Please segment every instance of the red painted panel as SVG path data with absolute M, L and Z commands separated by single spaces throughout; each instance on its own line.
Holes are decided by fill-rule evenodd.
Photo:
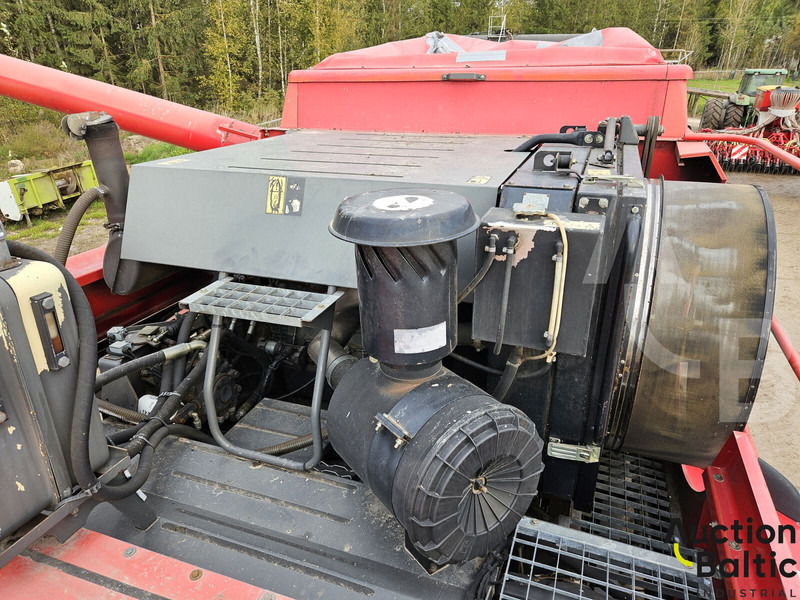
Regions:
M 665 101 L 666 81 L 586 81 L 579 83 L 561 80 L 544 82 L 493 81 L 473 82 L 412 81 L 379 83 L 372 82 L 316 83 L 299 84 L 297 107 L 287 106 L 285 114 L 297 111 L 297 126 L 303 128 L 451 133 L 506 134 L 528 135 L 556 130 L 563 125 L 585 125 L 592 128 L 609 116 L 627 114 L 637 123 L 645 123 L 650 115 L 660 115 Z M 685 130 L 685 123 L 683 129 L 672 133 L 678 138 Z
M 102 279 L 103 275 L 102 271 L 105 246 L 101 247 L 68 257 L 66 264 L 67 269 L 70 271 L 80 285 L 84 286 Z
M 59 563 L 46 565 L 26 557 L 18 557 L 0 572 L 0 585 L 4 600 L 29 600 L 33 598 L 55 598 L 66 600 L 122 599 L 131 597 L 114 591 L 102 585 L 102 578 L 174 600 L 198 600 L 228 598 L 239 600 L 287 600 L 291 599 L 189 564 L 82 528 L 62 546 L 52 538 L 46 538 L 35 545 L 31 551 L 46 555 L 64 564 L 59 569 Z M 81 577 L 81 571 L 101 576 L 92 583 Z
M 718 559 L 736 561 L 739 566 L 738 577 L 723 577 L 728 598 L 762 597 L 775 598 L 800 598 L 800 582 L 797 577 L 758 577 L 752 560 L 757 556 L 765 558 L 767 570 L 772 556 L 777 564 L 791 565 L 794 560 L 790 546 L 774 540 L 768 543 L 742 533 L 743 543 L 737 544 L 729 528 L 735 523 L 751 527 L 754 533 L 762 526 L 767 526 L 776 533 L 781 522 L 773 503 L 760 467 L 754 443 L 748 432 L 734 432 L 710 467 L 706 468 L 704 477 L 707 494 L 707 515 L 710 520 L 729 529 L 727 542 L 710 544 L 710 550 L 716 553 Z M 745 572 L 744 563 L 750 565 L 749 572 Z M 708 520 L 699 525 L 708 526 Z

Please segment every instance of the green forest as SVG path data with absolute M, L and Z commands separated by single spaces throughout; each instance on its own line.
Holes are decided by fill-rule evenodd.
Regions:
M 688 62 L 695 68 L 723 69 L 779 66 L 795 69 L 800 57 L 800 0 L 445 0 L 0 0 L 0 52 L 182 103 L 262 121 L 278 114 L 289 71 L 311 66 L 333 53 L 422 35 L 433 30 L 459 34 L 487 32 L 490 16 L 505 14 L 507 30 L 524 33 L 578 33 L 611 26 L 628 26 L 659 48 L 682 48 L 692 52 Z

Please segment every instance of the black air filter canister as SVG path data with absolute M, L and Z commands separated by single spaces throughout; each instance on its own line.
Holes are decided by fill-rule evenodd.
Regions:
M 456 279 L 457 256 L 456 239 L 478 228 L 479 220 L 465 198 L 453 192 L 437 190 L 385 190 L 366 193 L 351 197 L 342 202 L 330 227 L 333 235 L 356 245 L 356 259 L 363 342 L 365 349 L 370 356 L 390 365 L 407 366 L 433 363 L 448 355 L 454 348 L 457 340 L 456 305 L 457 294 Z
M 365 193 L 343 201 L 329 229 L 339 238 L 355 243 L 362 338 L 370 358 L 359 361 L 339 380 L 327 412 L 328 435 L 332 445 L 406 529 L 408 546 L 427 569 L 484 556 L 500 544 L 513 530 L 535 495 L 542 466 L 542 443 L 532 422 L 520 410 L 500 403 L 484 391 L 442 367 L 441 360 L 455 348 L 457 331 L 456 239 L 476 229 L 479 221 L 466 199 L 456 193 L 433 190 L 391 190 Z
M 413 550 L 437 566 L 459 562 L 486 555 L 511 534 L 535 496 L 542 467 L 542 443 L 532 422 L 518 409 L 498 402 L 479 388 L 441 366 L 426 378 L 401 380 L 385 373 L 380 364 L 363 358 L 345 374 L 334 392 L 327 415 L 327 427 L 331 444 L 404 527 Z

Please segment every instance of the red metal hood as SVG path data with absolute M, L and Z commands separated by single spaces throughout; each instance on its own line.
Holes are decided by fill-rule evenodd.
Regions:
M 500 43 L 471 37 L 447 34 L 443 50 L 432 53 L 432 34 L 412 39 L 388 43 L 373 47 L 332 55 L 311 69 L 312 71 L 336 69 L 398 69 L 458 66 L 465 67 L 472 53 L 496 53 L 494 62 L 489 54 L 478 58 L 481 63 L 500 63 L 503 67 L 538 66 L 558 67 L 596 65 L 666 65 L 661 53 L 639 35 L 627 28 L 608 28 L 579 36 L 559 43 L 523 40 L 512 40 Z

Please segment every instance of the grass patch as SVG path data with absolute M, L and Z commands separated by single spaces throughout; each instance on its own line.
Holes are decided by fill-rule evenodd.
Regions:
M 717 79 L 693 79 L 688 81 L 688 87 L 700 88 L 710 90 L 720 91 L 730 93 L 735 93 L 738 89 L 740 83 L 740 79 Z M 701 115 L 707 99 L 706 97 L 700 97 L 696 110 L 696 116 Z M 689 117 L 693 117 L 690 113 Z
M 40 169 L 47 169 L 79 163 L 89 158 L 85 144 L 76 142 L 69 139 L 58 126 L 48 121 L 43 120 L 37 122 L 25 123 L 3 130 L 0 135 L 0 180 L 4 180 L 10 177 L 7 166 L 7 161 L 12 158 L 22 160 L 25 165 L 26 172 L 30 173 Z
M 19 222 L 6 222 L 5 227 L 8 239 L 21 242 L 53 238 L 59 235 L 63 222 L 66 217 L 67 211 L 57 209 L 52 211 L 46 211 L 43 215 L 31 217 L 32 226 L 28 226 L 24 218 Z M 101 219 L 105 220 L 106 216 L 105 206 L 102 200 L 96 200 L 87 210 L 82 219 L 84 225 L 89 221 Z M 71 205 L 66 208 L 69 209 Z
M 717 80 L 711 79 L 693 79 L 688 82 L 688 86 L 712 90 L 728 92 L 732 93 L 737 91 L 740 83 L 740 79 L 721 79 Z
M 132 165 L 187 154 L 192 152 L 192 150 L 164 142 L 157 142 L 146 146 L 139 154 L 129 153 L 125 153 L 125 158 L 128 163 Z

